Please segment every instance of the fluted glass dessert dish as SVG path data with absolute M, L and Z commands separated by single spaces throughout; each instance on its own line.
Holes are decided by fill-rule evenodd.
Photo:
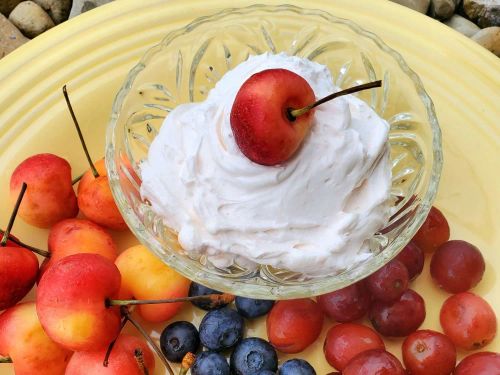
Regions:
M 387 46 L 375 35 L 348 20 L 340 19 L 320 10 L 309 10 L 287 5 L 279 6 L 256 5 L 244 8 L 228 9 L 213 15 L 197 19 L 185 27 L 169 33 L 160 44 L 150 49 L 128 75 L 114 102 L 106 141 L 106 163 L 112 191 L 125 220 L 137 238 L 166 263 L 187 277 L 212 288 L 250 297 L 272 299 L 296 298 L 321 294 L 344 287 L 369 275 L 393 258 L 410 240 L 426 217 L 436 194 L 442 165 L 441 136 L 433 105 L 420 80 L 398 53 Z M 166 117 L 179 104 L 203 101 L 210 90 L 226 72 L 254 54 L 284 52 L 306 58 L 327 66 L 331 72 L 336 86 L 344 88 L 379 79 L 383 80 L 382 88 L 356 94 L 390 124 L 389 138 L 392 168 L 391 200 L 394 213 L 387 226 L 374 235 L 370 242 L 371 255 L 367 260 L 326 277 L 309 277 L 293 272 L 264 265 L 250 269 L 238 264 L 218 269 L 203 256 L 194 256 L 182 249 L 177 240 L 177 234 L 165 225 L 162 218 L 153 212 L 149 203 L 140 197 L 141 163 L 147 156 L 148 149 Z

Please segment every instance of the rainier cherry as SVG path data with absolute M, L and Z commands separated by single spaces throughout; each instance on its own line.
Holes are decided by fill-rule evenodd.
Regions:
M 269 69 L 256 73 L 244 82 L 237 94 L 231 110 L 230 119 L 231 127 L 237 144 L 244 155 L 255 163 L 271 166 L 282 163 L 291 158 L 298 149 L 308 133 L 313 121 L 313 108 L 327 101 L 339 96 L 370 88 L 381 86 L 381 81 L 373 82 L 344 90 L 328 96 L 316 102 L 313 90 L 304 78 L 286 69 Z
M 55 155 L 46 153 L 32 156 L 22 162 L 14 171 L 11 177 L 10 184 L 10 193 L 13 200 L 17 199 L 23 183 L 28 185 L 25 197 L 19 209 L 19 216 L 28 223 L 34 226 L 42 228 L 48 228 L 57 222 L 64 219 L 75 217 L 78 213 L 78 208 L 76 196 L 72 186 L 71 167 L 66 160 Z

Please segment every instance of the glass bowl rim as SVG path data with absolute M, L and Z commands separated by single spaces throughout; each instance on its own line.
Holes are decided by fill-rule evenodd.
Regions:
M 387 256 L 381 256 L 388 253 L 386 249 L 361 264 L 364 272 L 357 272 L 335 284 L 327 281 L 338 277 L 316 279 L 314 284 L 266 286 L 249 285 L 233 277 L 226 278 L 206 272 L 202 274 L 198 271 L 186 267 L 180 272 L 189 279 L 215 289 L 221 289 L 227 292 L 265 299 L 297 298 L 326 293 L 349 285 L 367 276 L 381 267 L 397 255 L 409 241 L 423 223 L 430 210 L 438 188 L 443 162 L 441 132 L 433 103 L 423 86 L 421 79 L 408 65 L 401 55 L 383 42 L 381 38 L 350 20 L 337 17 L 323 10 L 304 8 L 286 4 L 278 5 L 255 4 L 250 6 L 227 8 L 212 14 L 199 17 L 182 27 L 172 30 L 158 43 L 148 49 L 137 64 L 129 71 L 113 102 L 111 118 L 107 128 L 106 139 L 105 162 L 112 194 L 126 223 L 140 242 L 167 264 L 177 270 L 186 263 L 181 254 L 170 254 L 168 261 L 158 249 L 163 247 L 156 238 L 148 235 L 148 231 L 133 210 L 127 209 L 127 200 L 121 188 L 118 170 L 115 160 L 115 131 L 124 101 L 139 73 L 146 68 L 148 61 L 176 38 L 194 30 L 201 25 L 216 21 L 226 16 L 257 11 L 279 12 L 290 11 L 300 15 L 321 17 L 329 22 L 346 26 L 354 32 L 372 41 L 384 52 L 391 56 L 412 82 L 417 93 L 425 108 L 432 135 L 432 167 L 430 171 L 429 182 L 425 192 L 415 211 L 415 216 L 391 244 L 389 248 L 394 250 Z

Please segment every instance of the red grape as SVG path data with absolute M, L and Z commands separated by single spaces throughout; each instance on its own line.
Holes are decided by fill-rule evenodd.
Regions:
M 315 341 L 321 332 L 324 317 L 322 311 L 316 302 L 310 299 L 297 299 L 295 300 L 282 300 L 277 302 L 273 307 L 267 317 L 266 325 L 268 338 L 271 344 L 278 350 L 285 353 L 299 353 Z
M 330 328 L 326 337 L 323 348 L 325 357 L 329 364 L 341 372 L 349 361 L 361 352 L 372 349 L 385 349 L 384 342 L 374 330 L 364 325 L 351 323 L 345 323 L 336 325 Z
M 491 352 L 478 352 L 470 355 L 464 358 L 458 365 L 455 370 L 453 374 L 456 375 L 500 375 L 500 354 Z
M 425 303 L 421 296 L 413 290 L 407 289 L 397 301 L 388 303 L 380 301 L 373 302 L 370 310 L 369 317 L 375 329 L 380 333 L 385 336 L 403 337 L 408 335 L 419 327 L 425 319 Z
M 440 322 L 444 332 L 452 341 L 458 347 L 468 350 L 475 350 L 483 347 L 493 340 L 496 334 L 497 325 L 495 313 L 487 302 L 482 298 L 470 292 L 465 292 L 451 296 L 446 300 L 441 308 L 440 315 Z
M 403 361 L 407 369 L 413 375 L 449 375 L 455 367 L 456 359 L 456 349 L 452 341 L 446 336 L 439 332 L 428 330 L 421 330 L 412 333 L 407 337 L 403 343 L 402 348 Z
M 349 362 L 342 372 L 342 375 L 405 375 L 405 371 L 397 358 L 385 350 L 379 349 L 373 349 L 371 350 L 365 351 L 359 354 Z
M 477 285 L 482 278 L 485 270 L 485 262 L 478 248 L 466 241 L 452 240 L 441 245 L 433 255 L 430 266 L 431 276 L 438 285 L 446 291 L 450 293 L 458 293 L 467 291 Z
M 366 283 L 368 290 L 372 293 L 372 297 L 378 301 L 389 302 L 397 300 L 408 287 L 409 279 L 408 271 L 405 265 L 401 262 L 397 260 L 392 260 L 366 279 Z
M 396 259 L 403 263 L 406 267 L 408 271 L 408 275 L 410 280 L 415 279 L 422 272 L 424 265 L 425 257 L 423 251 L 415 243 L 411 241 L 402 250 L 395 259 Z
M 428 216 L 423 224 L 414 236 L 413 241 L 425 252 L 432 252 L 436 250 L 438 246 L 449 240 L 450 234 L 450 229 L 447 221 L 443 214 L 437 208 L 432 206 Z
M 367 312 L 370 306 L 371 298 L 366 288 L 364 280 L 356 283 L 339 290 L 317 297 L 317 301 L 324 313 L 332 319 L 344 323 L 350 322 L 362 318 Z

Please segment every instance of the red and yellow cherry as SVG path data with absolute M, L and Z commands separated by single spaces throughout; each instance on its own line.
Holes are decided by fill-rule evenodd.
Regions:
M 23 247 L 17 246 L 6 246 L 15 218 L 24 195 L 27 189 L 27 185 L 23 183 L 8 226 L 3 234 L 0 244 L 0 310 L 6 309 L 13 306 L 18 302 L 31 290 L 35 283 L 38 275 L 39 266 L 37 257 L 30 251 Z
M 39 321 L 36 311 L 35 303 L 29 302 L 19 304 L 7 310 L 0 315 L 0 355 L 9 357 L 12 361 L 14 370 L 16 375 L 61 375 L 65 374 L 65 369 L 71 355 L 71 352 L 61 347 L 49 338 L 43 329 Z
M 75 218 L 61 221 L 52 227 L 49 233 L 48 242 L 48 249 L 50 253 L 50 258 L 45 259 L 41 267 L 41 274 L 52 264 L 62 258 L 73 254 L 82 253 L 93 253 L 101 255 L 113 262 L 118 255 L 118 251 L 111 235 L 98 225 L 88 220 Z
M 444 332 L 457 347 L 467 350 L 475 350 L 483 347 L 493 340 L 496 334 L 497 324 L 495 313 L 489 304 L 482 298 L 470 292 L 465 292 L 451 296 L 446 300 L 441 308 L 440 315 L 440 322 Z
M 402 351 L 403 361 L 408 371 L 413 375 L 450 375 L 455 367 L 457 354 L 456 349 L 453 343 L 447 336 L 435 331 L 429 330 L 420 330 L 412 333 L 404 340 L 402 347 Z
M 83 176 L 78 185 L 78 205 L 85 217 L 94 222 L 107 228 L 120 231 L 127 229 L 127 226 L 115 202 L 110 188 L 104 159 L 95 162 L 95 168 L 99 174 L 95 176 L 92 170 L 88 170 Z
M 327 316 L 332 319 L 338 322 L 345 323 L 353 321 L 361 318 L 368 312 L 371 302 L 371 297 L 366 287 L 365 280 L 363 280 L 336 291 L 325 294 L 317 297 L 317 302 Z
M 17 199 L 23 182 L 28 185 L 25 197 L 19 209 L 19 216 L 28 223 L 34 226 L 42 228 L 48 228 L 59 221 L 68 218 L 75 217 L 78 213 L 78 208 L 76 196 L 72 186 L 71 167 L 66 160 L 55 155 L 46 153 L 32 156 L 22 162 L 13 172 L 10 181 L 10 195 L 13 200 Z
M 122 217 L 112 195 L 103 158 L 94 164 L 91 158 L 75 114 L 73 109 L 65 86 L 64 85 L 63 92 L 68 108 L 76 129 L 86 157 L 90 166 L 90 170 L 85 173 L 81 179 L 78 186 L 78 206 L 84 215 L 90 220 L 109 229 L 118 230 L 126 230 L 127 226 Z
M 426 219 L 415 235 L 412 241 L 426 253 L 433 253 L 440 245 L 449 240 L 450 236 L 450 230 L 449 225 L 445 217 L 440 210 L 433 206 L 432 207 Z
M 296 299 L 294 300 L 282 300 L 277 302 L 273 307 L 267 317 L 266 324 L 268 338 L 271 344 L 279 351 L 285 353 L 297 353 L 302 351 L 314 342 L 318 337 L 321 332 L 324 318 L 323 312 L 317 303 L 310 299 Z
M 453 374 L 456 375 L 485 375 L 500 374 L 500 353 L 488 352 L 479 352 L 470 355 L 464 358 L 458 365 L 455 370 Z
M 339 96 L 374 87 L 380 87 L 380 81 L 362 85 L 335 93 L 315 102 L 315 96 L 311 87 L 304 78 L 295 73 L 285 69 L 269 69 L 257 73 L 253 75 L 243 83 L 236 96 L 231 110 L 230 117 L 231 128 L 238 146 L 244 155 L 255 163 L 270 166 L 280 164 L 291 158 L 298 149 L 311 128 L 313 121 L 314 107 Z
M 119 294 L 120 298 L 127 299 L 133 297 L 137 299 L 164 299 L 184 297 L 188 295 L 190 280 L 181 275 L 164 263 L 145 247 L 141 245 L 137 245 L 126 250 L 120 254 L 115 263 L 119 270 L 122 276 L 121 290 Z M 184 305 L 181 303 L 171 303 L 165 304 L 150 305 L 146 304 L 138 306 L 138 311 L 142 318 L 150 322 L 161 322 L 171 319 L 180 309 Z
M 392 354 L 382 349 L 374 349 L 362 352 L 352 359 L 347 365 L 342 372 L 342 375 L 359 375 L 363 374 L 392 375 L 407 375 L 400 361 Z
M 379 335 L 372 329 L 364 325 L 351 323 L 343 323 L 331 327 L 327 333 L 323 348 L 325 357 L 329 364 L 341 372 L 352 358 L 364 351 L 374 349 L 380 349 L 385 350 L 385 346 L 383 341 Z
M 96 351 L 86 352 L 78 352 L 74 353 L 70 360 L 66 370 L 65 375 L 143 375 L 145 373 L 138 362 L 137 353 L 139 350 L 142 354 L 143 362 L 147 370 L 151 374 L 154 372 L 155 364 L 154 356 L 147 344 L 143 339 L 130 335 L 124 334 L 120 334 L 115 342 L 109 357 L 106 368 L 103 364 L 107 349 L 105 348 Z
M 117 296 L 120 286 L 121 277 L 119 271 L 113 263 L 100 255 L 94 254 L 82 253 L 68 256 L 59 260 L 46 270 L 39 282 L 36 299 L 37 311 L 41 324 L 51 339 L 68 349 L 76 351 L 91 351 L 103 349 L 118 335 L 121 321 L 119 308 L 106 306 L 106 300 Z

